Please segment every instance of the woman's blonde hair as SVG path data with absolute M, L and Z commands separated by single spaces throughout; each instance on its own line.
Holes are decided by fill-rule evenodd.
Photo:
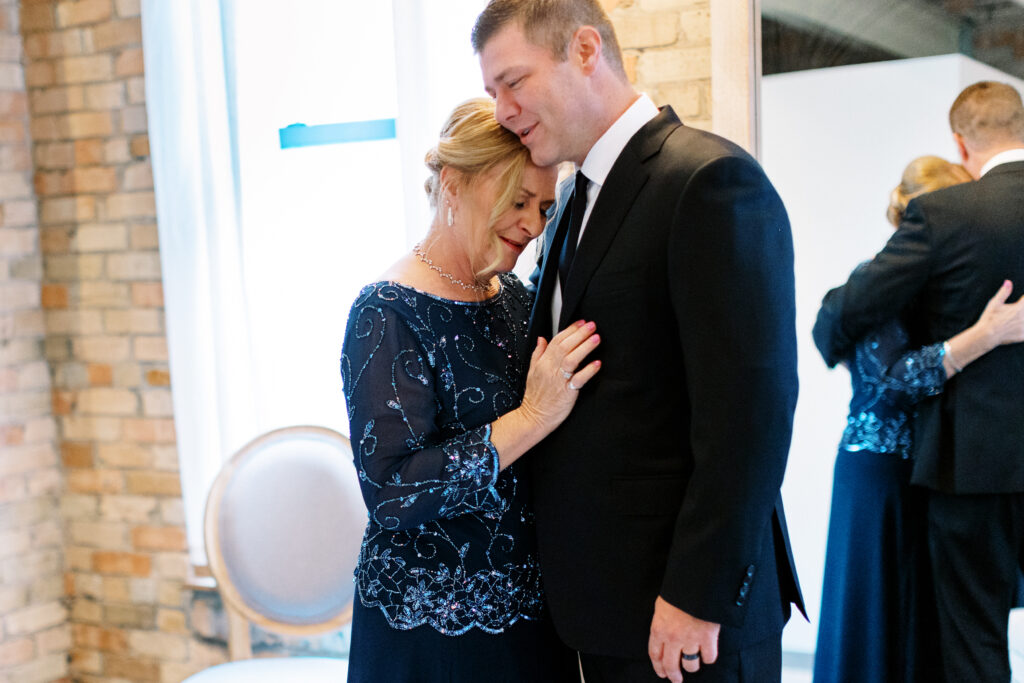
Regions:
M 928 155 L 914 159 L 904 170 L 901 182 L 891 193 L 889 206 L 887 210 L 887 219 L 898 228 L 909 201 L 919 195 L 962 183 L 972 181 L 971 175 L 961 165 L 952 163 L 940 157 Z
M 456 172 L 454 181 L 460 189 L 472 189 L 479 177 L 497 167 L 504 166 L 497 179 L 499 192 L 490 214 L 488 226 L 493 226 L 499 216 L 514 203 L 522 185 L 524 168 L 529 158 L 529 151 L 520 141 L 516 135 L 499 124 L 495 116 L 495 104 L 490 98 L 473 98 L 462 103 L 453 110 L 442 128 L 440 138 L 436 146 L 427 152 L 424 161 L 431 174 L 424 183 L 431 207 L 440 211 L 440 199 L 445 189 L 441 179 L 441 171 L 446 167 Z M 480 274 L 497 264 L 491 263 L 476 269 Z M 498 246 L 498 236 L 491 232 L 490 237 L 493 244 Z

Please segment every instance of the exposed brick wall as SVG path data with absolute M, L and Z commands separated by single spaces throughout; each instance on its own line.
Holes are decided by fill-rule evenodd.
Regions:
M 32 179 L 28 108 L 16 0 L 0 0 L 0 682 L 33 683 L 67 679 L 70 633 L 63 581 L 63 539 L 59 500 L 62 485 L 55 424 L 50 405 L 51 377 L 44 353 L 45 333 L 41 304 L 43 268 Z
M 218 658 L 191 637 L 187 621 L 184 585 L 188 568 L 172 414 L 155 209 L 148 147 L 139 0 L 22 0 L 21 25 L 33 147 L 34 186 L 39 208 L 39 240 L 43 256 L 43 276 L 39 296 L 46 330 L 45 350 L 53 376 L 52 411 L 57 421 L 64 478 L 65 577 L 70 607 L 70 670 L 74 681 L 176 681 Z
M 711 106 L 710 15 L 709 0 L 601 0 L 612 20 L 623 51 L 627 74 L 639 90 L 647 92 L 658 105 L 670 104 L 686 124 L 704 129 L 711 128 Z

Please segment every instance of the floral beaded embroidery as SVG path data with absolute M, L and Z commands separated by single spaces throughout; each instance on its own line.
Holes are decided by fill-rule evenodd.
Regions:
M 911 421 L 915 404 L 922 399 L 940 393 L 947 378 L 942 364 L 943 352 L 941 344 L 934 344 L 914 351 L 906 352 L 910 343 L 903 326 L 894 320 L 868 336 L 856 346 L 850 365 L 851 378 L 854 389 L 847 425 L 839 447 L 849 451 L 868 451 L 876 453 L 892 453 L 904 458 L 909 458 L 912 440 Z
M 427 624 L 442 633 L 455 635 L 474 628 L 497 633 L 521 618 L 536 618 L 544 605 L 526 492 L 514 465 L 499 473 L 498 455 L 490 439 L 490 422 L 520 404 L 527 365 L 526 327 L 530 296 L 515 276 L 503 275 L 501 293 L 482 303 L 449 301 L 396 283 L 379 282 L 363 288 L 352 308 L 340 361 L 357 471 L 370 516 L 355 575 L 362 604 L 379 607 L 393 628 L 406 629 Z

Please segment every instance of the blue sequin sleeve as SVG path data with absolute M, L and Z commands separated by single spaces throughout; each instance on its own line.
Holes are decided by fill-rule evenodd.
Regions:
M 907 332 L 898 320 L 891 320 L 857 343 L 849 363 L 853 393 L 850 404 L 850 412 L 840 445 L 845 450 L 897 454 L 901 457 L 910 457 L 912 440 L 911 423 L 916 404 L 923 399 L 940 393 L 947 379 L 942 363 L 944 353 L 941 343 L 909 351 L 910 342 Z
M 886 398 L 892 405 L 909 409 L 926 397 L 935 395 L 941 392 L 946 381 L 946 374 L 943 364 L 944 351 L 942 344 L 938 343 L 905 354 L 889 366 L 885 374 L 879 378 L 881 386 Z
M 422 325 L 396 301 L 394 306 L 377 296 L 357 299 L 350 316 L 342 353 L 342 372 L 354 453 L 363 496 L 372 520 L 385 529 L 394 531 L 413 528 L 431 520 L 446 519 L 481 510 L 493 509 L 501 501 L 494 487 L 499 473 L 498 454 L 490 440 L 490 424 L 456 431 L 438 424 L 439 407 L 436 384 L 445 382 L 445 369 L 436 367 L 436 342 L 427 325 Z

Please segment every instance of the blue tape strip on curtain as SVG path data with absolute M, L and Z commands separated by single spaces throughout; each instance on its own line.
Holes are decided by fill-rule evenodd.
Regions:
M 333 144 L 392 139 L 396 137 L 395 119 L 383 119 L 308 126 L 304 124 L 293 124 L 279 130 L 280 144 L 282 149 Z

